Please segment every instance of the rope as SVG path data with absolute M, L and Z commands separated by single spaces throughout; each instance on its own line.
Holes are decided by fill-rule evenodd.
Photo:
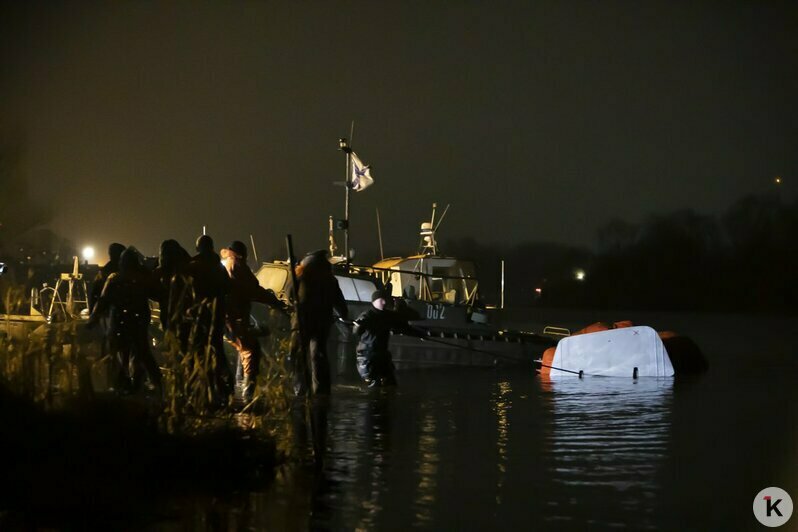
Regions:
M 523 362 L 523 361 L 511 356 L 467 346 L 452 343 L 424 336 L 419 336 L 419 339 L 426 342 L 430 342 L 461 349 L 480 353 L 515 362 Z M 350 326 L 354 324 L 354 322 L 350 320 L 346 320 L 339 318 L 340 322 Z M 423 329 L 411 327 L 414 330 L 423 334 L 427 332 Z

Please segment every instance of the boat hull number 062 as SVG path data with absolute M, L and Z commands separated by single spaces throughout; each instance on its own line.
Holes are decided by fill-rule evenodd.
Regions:
M 426 310 L 426 318 L 432 320 L 440 320 L 444 319 L 445 309 L 444 305 L 440 304 L 428 304 Z

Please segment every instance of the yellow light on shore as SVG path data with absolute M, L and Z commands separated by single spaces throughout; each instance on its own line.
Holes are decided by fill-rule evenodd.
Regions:
M 775 179 L 775 183 L 776 185 L 780 185 L 782 183 L 782 179 L 781 176 L 776 176 Z
M 82 256 L 84 260 L 88 262 L 89 261 L 93 259 L 95 255 L 95 251 L 93 247 L 89 246 L 87 246 L 83 248 L 82 252 Z

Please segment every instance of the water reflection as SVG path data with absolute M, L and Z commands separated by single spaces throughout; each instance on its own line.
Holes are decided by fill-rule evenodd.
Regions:
M 648 514 L 660 490 L 656 474 L 663 466 L 668 453 L 673 395 L 673 379 L 621 379 L 596 377 L 581 379 L 563 379 L 541 382 L 542 396 L 551 417 L 550 429 L 546 434 L 546 465 L 554 493 L 567 493 L 569 497 L 553 497 L 547 502 L 549 520 L 569 520 L 576 515 L 588 515 L 600 522 L 623 525 L 626 517 L 635 517 L 637 528 L 654 526 Z
M 511 394 L 512 392 L 512 387 L 509 381 L 504 380 L 497 383 L 496 390 L 492 401 L 493 411 L 496 417 L 497 433 L 497 441 L 496 445 L 498 454 L 497 465 L 497 469 L 496 494 L 495 498 L 496 504 L 502 504 L 502 497 L 501 493 L 505 478 L 508 456 L 508 446 L 510 425 L 509 420 L 509 412 L 512 406 Z
M 429 401 L 425 401 L 421 406 L 421 418 L 415 471 L 419 480 L 413 504 L 413 509 L 416 520 L 413 524 L 422 527 L 432 522 L 433 515 L 432 511 L 436 498 L 436 494 L 439 458 L 438 451 L 438 440 L 436 436 L 436 430 L 437 426 L 434 405 Z
M 392 392 L 369 393 L 361 391 L 343 392 L 333 400 L 325 465 L 321 475 L 327 481 L 317 494 L 320 506 L 335 510 L 325 513 L 317 512 L 312 519 L 315 527 L 321 528 L 366 530 L 373 529 L 384 508 L 384 499 L 389 492 L 387 478 L 392 466 L 393 403 L 395 398 Z

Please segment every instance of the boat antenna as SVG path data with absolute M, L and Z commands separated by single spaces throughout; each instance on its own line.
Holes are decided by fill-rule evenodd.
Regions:
M 440 226 L 448 211 L 450 206 L 448 203 L 436 226 L 433 221 L 434 229 L 436 232 L 439 226 Z M 433 212 L 433 219 L 434 217 L 434 210 Z
M 260 266 L 260 261 L 259 261 L 255 244 L 254 238 L 252 234 L 250 234 L 250 240 L 253 253 L 253 256 L 256 262 L 256 265 Z
M 380 209 L 376 208 L 376 214 L 378 234 L 381 260 L 384 260 L 383 242 L 382 238 L 380 218 L 379 210 Z

